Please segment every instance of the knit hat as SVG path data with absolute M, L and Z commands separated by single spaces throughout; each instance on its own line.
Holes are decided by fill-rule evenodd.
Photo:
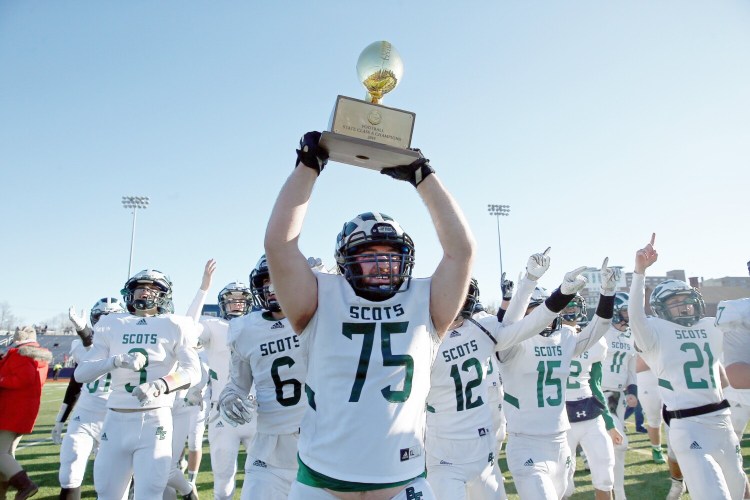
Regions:
M 14 336 L 14 342 L 17 344 L 21 344 L 31 342 L 37 342 L 36 331 L 33 327 L 25 326 L 19 330 L 15 331 Z

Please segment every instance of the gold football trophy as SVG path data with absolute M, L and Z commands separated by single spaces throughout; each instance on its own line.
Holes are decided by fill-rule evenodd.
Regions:
M 383 106 L 379 103 L 383 96 L 394 89 L 400 81 L 403 73 L 403 63 L 396 49 L 387 41 L 378 41 L 367 46 L 360 55 L 357 64 L 357 71 L 360 80 L 367 90 L 366 101 L 339 95 L 329 123 L 328 130 L 323 132 L 320 142 L 321 146 L 328 151 L 330 159 L 334 161 L 377 170 L 395 166 L 409 164 L 420 157 L 419 153 L 410 149 L 415 116 L 412 112 Z

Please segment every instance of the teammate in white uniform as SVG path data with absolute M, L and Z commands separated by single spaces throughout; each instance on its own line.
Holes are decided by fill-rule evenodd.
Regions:
M 724 362 L 728 378 L 731 386 L 725 388 L 725 395 L 731 406 L 731 417 L 733 428 L 740 442 L 750 417 L 750 298 L 722 301 L 717 306 L 716 326 L 724 332 Z M 750 498 L 750 486 L 746 486 L 746 493 L 745 498 Z M 750 261 L 747 267 L 750 273 Z
M 298 246 L 302 224 L 315 181 L 326 163 L 327 152 L 318 145 L 320 134 L 312 131 L 301 138 L 296 167 L 279 194 L 266 231 L 265 247 L 277 297 L 293 329 L 308 341 L 309 363 L 305 390 L 309 404 L 302 422 L 299 444 L 299 471 L 290 493 L 290 500 L 345 498 L 432 500 L 433 493 L 423 476 L 425 472 L 424 435 L 425 405 L 430 383 L 430 369 L 440 341 L 465 301 L 474 253 L 474 239 L 459 206 L 444 187 L 424 157 L 408 165 L 382 169 L 381 173 L 412 183 L 426 205 L 444 253 L 431 279 L 411 279 L 414 262 L 414 242 L 392 218 L 376 212 L 364 213 L 345 223 L 337 238 L 335 255 L 340 275 L 313 273 Z
M 567 444 L 566 434 L 569 424 L 565 407 L 565 382 L 569 374 L 571 360 L 588 349 L 599 340 L 609 326 L 611 319 L 612 297 L 620 269 L 608 267 L 606 258 L 601 271 L 602 293 L 597 312 L 588 330 L 578 334 L 568 326 L 560 326 L 559 318 L 537 335 L 515 346 L 500 352 L 500 367 L 505 393 L 505 409 L 508 426 L 508 442 L 506 448 L 508 466 L 520 497 L 532 499 L 559 499 L 565 494 L 568 478 L 568 470 L 572 465 L 571 454 Z M 543 289 L 534 290 L 522 280 L 517 294 L 513 298 L 502 322 L 507 323 L 519 320 L 524 311 L 535 308 L 546 300 L 547 294 Z M 585 286 L 586 279 L 579 274 L 585 267 L 566 273 L 560 291 L 565 297 L 563 307 Z
M 201 378 L 198 358 L 194 348 L 200 329 L 191 319 L 166 313 L 170 309 L 172 285 L 168 277 L 159 271 L 146 270 L 138 273 L 127 281 L 122 292 L 129 314 L 109 314 L 96 324 L 93 346 L 85 358 L 81 359 L 75 373 L 76 380 L 83 383 L 94 382 L 108 372 L 112 372 L 111 393 L 107 404 L 108 410 L 103 426 L 100 447 L 94 465 L 95 486 L 99 500 L 121 500 L 132 474 L 135 482 L 135 500 L 151 500 L 161 497 L 167 482 L 171 461 L 172 407 L 175 391 L 189 386 Z
M 728 405 L 722 394 L 719 360 L 723 350 L 723 334 L 714 324 L 714 318 L 705 317 L 703 300 L 699 293 L 686 283 L 678 280 L 668 280 L 658 285 L 651 294 L 650 305 L 657 317 L 647 319 L 644 307 L 645 270 L 657 260 L 658 255 L 653 246 L 656 235 L 652 235 L 650 243 L 636 253 L 635 265 L 628 309 L 631 328 L 642 355 L 657 377 L 664 405 L 664 417 L 669 427 L 669 443 L 679 462 L 692 498 L 702 499 L 741 499 L 745 485 L 739 442 L 731 427 Z
M 607 349 L 606 341 L 603 337 L 590 348 L 571 361 L 571 368 L 566 385 L 566 409 L 570 426 L 567 432 L 567 441 L 573 457 L 579 443 L 588 459 L 596 499 L 610 500 L 614 483 L 614 467 L 615 461 L 613 443 L 618 444 L 622 441 L 622 434 L 616 429 L 607 409 L 601 385 L 602 363 L 606 357 Z M 586 302 L 579 293 L 562 312 L 563 324 L 572 327 L 578 332 L 583 331 L 578 322 L 586 318 Z M 568 482 L 565 497 L 570 498 L 575 490 L 574 478 L 575 464 L 569 469 Z M 591 328 L 590 323 L 584 328 Z
M 724 364 L 726 368 L 726 373 L 733 388 L 738 389 L 750 389 L 750 298 L 719 302 L 717 309 L 716 326 L 724 332 Z M 750 272 L 750 261 L 747 268 Z
M 605 340 L 608 346 L 606 359 L 603 363 L 602 386 L 608 406 L 616 427 L 623 437 L 622 441 L 614 447 L 615 458 L 614 479 L 614 495 L 617 500 L 622 500 L 626 499 L 624 485 L 625 457 L 629 442 L 624 426 L 624 416 L 627 408 L 637 406 L 637 379 L 635 370 L 637 353 L 633 336 L 627 325 L 623 324 L 621 315 L 623 304 L 627 303 L 628 295 L 622 292 L 616 292 L 614 308 L 619 313 L 613 313 L 613 317 L 617 316 L 617 322 L 613 319 L 612 325 L 605 334 Z
M 234 424 L 246 424 L 253 414 L 252 408 L 257 407 L 257 431 L 248 452 L 245 483 L 242 496 L 242 500 L 286 500 L 297 473 L 297 450 L 300 424 L 307 405 L 303 395 L 307 367 L 306 338 L 295 335 L 277 300 L 270 277 L 266 258 L 263 254 L 250 276 L 253 295 L 262 309 L 230 323 L 229 343 L 232 354 L 230 378 L 221 395 L 219 404 L 223 417 Z M 249 400 L 250 388 L 255 384 L 256 401 Z
M 102 426 L 106 413 L 106 404 L 110 393 L 111 375 L 108 373 L 94 382 L 84 385 L 76 382 L 75 378 L 71 378 L 52 431 L 52 437 L 54 444 L 61 444 L 60 457 L 59 479 L 61 487 L 60 500 L 76 500 L 81 498 L 81 487 L 89 457 L 99 444 Z M 69 309 L 69 317 L 81 339 L 73 341 L 70 352 L 71 358 L 76 364 L 86 352 L 93 342 L 93 330 L 86 324 L 85 319 L 76 314 L 75 307 Z M 112 313 L 124 313 L 125 309 L 116 298 L 105 297 L 96 302 L 91 309 L 89 318 L 92 328 L 102 316 Z M 64 424 L 72 411 L 72 417 L 64 438 L 62 434 Z
M 228 500 L 233 498 L 236 487 L 236 478 L 238 454 L 241 445 L 248 451 L 256 428 L 255 421 L 242 425 L 234 426 L 219 418 L 219 397 L 228 380 L 231 360 L 228 335 L 230 321 L 248 314 L 253 305 L 253 293 L 246 283 L 236 281 L 228 284 L 218 293 L 219 317 L 200 316 L 216 265 L 212 258 L 206 263 L 201 286 L 188 310 L 188 316 L 200 321 L 203 329 L 198 341 L 205 354 L 209 370 L 210 408 L 208 420 L 211 461 L 215 500 Z M 243 492 L 247 489 L 244 483 Z M 248 463 L 246 458 L 245 471 Z
M 469 498 L 473 500 L 506 498 L 500 470 L 496 462 L 494 433 L 491 426 L 491 407 L 487 404 L 489 385 L 483 369 L 496 350 L 505 349 L 534 336 L 557 316 L 567 299 L 557 300 L 557 310 L 549 309 L 555 305 L 554 299 L 533 314 L 515 323 L 502 325 L 494 315 L 481 313 L 471 316 L 479 297 L 477 281 L 472 279 L 467 300 L 442 343 L 431 372 L 431 386 L 427 401 L 427 435 L 426 439 L 428 480 L 438 499 L 455 500 Z M 538 278 L 550 264 L 546 253 L 532 255 L 529 260 L 529 274 L 536 272 Z

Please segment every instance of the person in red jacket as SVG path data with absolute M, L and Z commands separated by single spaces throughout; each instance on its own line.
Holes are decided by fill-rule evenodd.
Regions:
M 14 499 L 25 499 L 34 495 L 39 490 L 15 459 L 15 450 L 23 434 L 31 433 L 40 408 L 42 387 L 46 381 L 49 364 L 52 360 L 52 354 L 37 343 L 35 330 L 29 326 L 15 331 L 13 344 L 0 359 L 0 435 L 0 500 L 4 500 L 9 485 L 18 490 Z

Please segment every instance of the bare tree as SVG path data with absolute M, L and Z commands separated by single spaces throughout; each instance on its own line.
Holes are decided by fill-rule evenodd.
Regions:
M 12 313 L 10 305 L 7 301 L 2 301 L 0 304 L 0 329 L 6 330 L 10 332 L 16 320 L 15 316 Z

